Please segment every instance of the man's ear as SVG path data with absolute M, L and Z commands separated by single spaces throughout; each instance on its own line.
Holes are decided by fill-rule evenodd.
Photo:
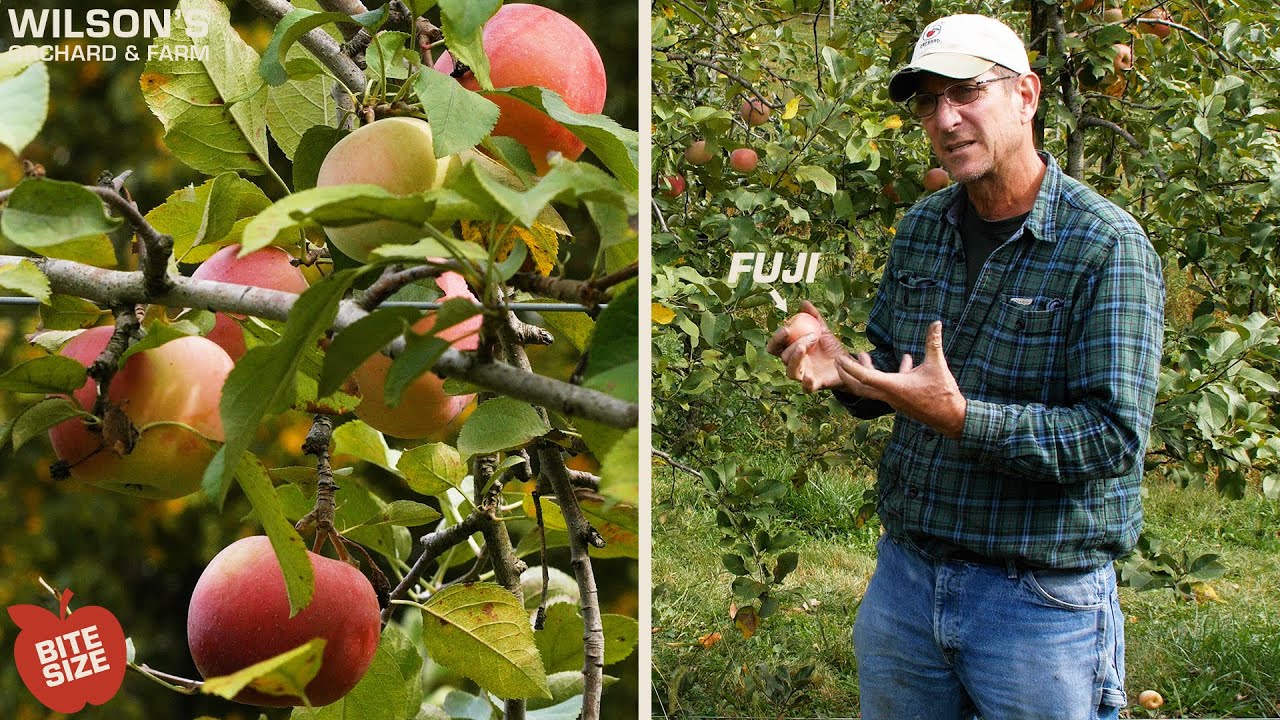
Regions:
M 1015 83 L 1017 96 L 1020 101 L 1020 114 L 1024 123 L 1031 123 L 1037 111 L 1042 86 L 1040 78 L 1034 71 L 1019 78 Z

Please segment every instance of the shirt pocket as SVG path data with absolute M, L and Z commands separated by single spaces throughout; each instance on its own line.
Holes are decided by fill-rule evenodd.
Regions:
M 1063 298 L 1002 295 L 998 300 L 998 306 L 988 339 L 985 374 L 988 386 L 1012 400 L 1050 403 L 1061 400 L 1065 395 L 1064 351 L 1066 341 L 1066 319 L 1069 314 Z
M 945 286 L 944 281 L 932 276 L 903 270 L 895 275 L 895 311 L 892 331 L 895 351 L 899 356 L 910 352 L 918 361 L 924 360 L 922 355 L 927 328 L 930 323 L 941 318 L 942 303 Z

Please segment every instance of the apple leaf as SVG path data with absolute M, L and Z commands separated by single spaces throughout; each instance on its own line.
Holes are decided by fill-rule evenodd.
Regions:
M 389 624 L 384 629 L 375 655 L 362 679 L 348 694 L 335 702 L 322 707 L 308 708 L 296 707 L 288 718 L 295 720 L 398 720 L 417 717 L 424 693 L 421 670 L 423 659 L 409 638 L 394 624 Z
M 27 145 L 38 135 L 46 120 L 49 106 L 49 75 L 45 64 L 39 60 L 39 53 L 30 50 L 12 49 L 0 55 L 0 144 L 8 148 L 14 155 L 21 156 Z
M 638 376 L 639 298 L 637 285 L 632 285 L 613 299 L 597 319 L 589 348 L 587 364 L 583 376 L 583 386 L 632 402 L 639 400 Z M 602 463 L 609 462 L 608 474 L 602 473 L 611 487 L 623 493 L 622 497 L 631 498 L 638 494 L 639 470 L 638 448 L 639 434 L 633 430 L 624 430 L 588 420 L 577 420 L 576 425 L 589 449 Z M 630 446 L 620 447 L 624 442 Z
M 254 218 L 245 229 L 242 240 L 242 252 L 247 253 L 279 242 L 287 233 L 296 232 L 306 227 L 318 225 L 346 226 L 381 219 L 388 219 L 412 225 L 421 225 L 431 219 L 432 204 L 419 195 L 397 197 L 376 185 L 351 184 L 320 187 L 298 192 L 281 199 Z
M 19 364 L 0 375 L 0 390 L 23 393 L 69 393 L 80 388 L 86 381 L 86 368 L 79 361 L 66 357 L 53 355 L 35 358 Z
M 234 232 L 236 223 L 245 218 L 254 216 L 272 203 L 257 186 L 233 173 L 223 173 L 199 186 L 183 188 L 171 194 L 164 203 L 152 209 L 146 216 L 149 223 L 160 232 L 170 235 L 174 240 L 173 258 L 178 262 L 199 262 L 213 254 Z
M 437 159 L 475 147 L 491 133 L 498 120 L 500 112 L 498 106 L 478 93 L 472 92 L 447 75 L 424 68 L 418 75 L 414 83 L 414 89 L 424 108 L 431 126 L 434 149 Z
M 552 695 L 552 700 L 532 699 L 527 702 L 526 720 L 575 720 L 580 716 L 585 683 L 581 670 L 576 671 L 568 671 L 550 674 L 547 679 Z M 618 678 L 612 676 L 602 675 L 602 687 L 606 688 L 617 682 Z
M 395 500 L 388 503 L 378 512 L 359 523 L 357 527 L 372 527 L 382 525 L 391 525 L 403 527 L 416 527 L 438 520 L 442 517 L 440 513 L 429 506 L 409 500 Z
M 494 706 L 486 698 L 480 697 L 458 690 L 450 690 L 447 694 L 444 701 L 443 710 L 450 719 L 457 720 L 493 720 Z
M 443 443 L 430 443 L 417 446 L 407 451 L 399 458 L 396 467 L 404 476 L 410 488 L 419 494 L 431 496 L 443 495 L 450 488 L 458 488 L 467 474 L 467 469 L 456 449 Z
M 545 435 L 551 429 L 548 423 L 532 405 L 512 398 L 499 397 L 481 403 L 466 421 L 459 435 L 457 447 L 461 456 L 466 459 L 474 455 L 498 452 L 519 447 L 538 437 Z
M 408 78 L 409 72 L 405 62 L 407 52 L 406 48 L 411 38 L 407 33 L 396 31 L 383 31 L 378 33 L 374 41 L 365 51 L 365 58 L 367 66 L 367 75 L 383 84 L 385 79 L 404 80 Z
M 538 655 L 528 614 L 513 593 L 491 582 L 450 586 L 432 596 L 423 606 L 423 640 L 429 655 L 436 662 L 475 681 L 486 690 L 504 698 L 550 697 L 543 665 Z
M 452 58 L 465 64 L 473 73 L 480 88 L 488 90 L 493 88 L 489 73 L 489 61 L 483 47 L 483 27 L 500 8 L 503 0 L 440 0 L 441 28 Z
M 87 263 L 98 266 L 115 266 L 115 255 L 107 234 L 118 228 L 122 221 L 107 214 L 103 201 L 91 191 L 76 183 L 43 179 L 28 179 L 16 185 L 0 216 L 0 234 L 15 244 L 45 256 Z
M 415 380 L 429 370 L 451 345 L 448 341 L 433 335 L 422 336 L 410 333 L 406 338 L 404 350 L 396 357 L 387 374 L 384 389 L 384 399 L 388 407 L 398 407 L 404 391 Z
M 503 89 L 494 94 L 510 96 L 531 105 L 545 113 L 575 134 L 622 182 L 631 192 L 637 190 L 639 185 L 639 137 L 637 132 L 623 127 L 608 116 L 597 114 L 588 115 L 572 111 L 558 94 L 551 90 L 535 86 L 528 86 Z
M 334 445 L 334 455 L 351 455 L 361 460 L 372 463 L 394 474 L 398 474 L 397 465 L 402 455 L 401 451 L 392 449 L 388 445 L 383 435 L 362 421 L 354 420 L 337 427 L 333 433 Z
M 609 496 L 633 504 L 638 504 L 639 493 L 640 441 L 640 431 L 635 427 L 624 432 L 612 445 L 603 457 L 599 458 L 601 468 L 599 472 L 602 490 Z
M 543 527 L 548 530 L 566 531 L 568 526 L 558 506 L 548 497 L 541 497 L 540 501 Z M 522 497 L 522 508 L 528 518 L 536 520 L 539 507 L 534 503 L 533 491 L 537 486 L 537 480 L 524 483 L 524 491 Z
M 266 162 L 268 151 L 266 116 L 267 92 L 256 70 L 260 58 L 232 27 L 228 7 L 217 0 L 180 0 L 169 35 L 153 39 L 150 58 L 140 78 L 144 99 L 165 130 L 165 144 L 177 159 L 203 174 L 214 175 L 229 171 L 260 175 L 271 171 Z M 207 20 L 207 35 L 196 38 L 189 35 L 184 19 L 201 17 Z M 189 47 L 207 49 L 207 56 L 201 59 L 190 58 Z
M 187 324 L 182 325 L 158 322 L 154 322 L 147 329 L 147 334 L 140 340 L 131 344 L 119 358 L 119 364 L 121 368 L 128 359 L 137 354 L 160 346 L 171 341 L 192 336 L 191 330 L 196 330 L 194 326 Z
M 290 606 L 290 617 L 294 617 L 308 606 L 314 593 L 313 568 L 304 542 L 286 515 L 265 468 L 251 453 L 245 452 L 235 473 L 240 486 L 253 507 L 257 517 L 267 534 L 282 569 Z
M 43 303 L 48 302 L 51 296 L 50 286 L 47 278 L 34 263 L 28 260 L 22 260 L 15 264 L 0 267 L 0 289 L 16 291 L 37 299 Z
M 301 8 L 290 11 L 277 23 L 270 42 L 265 50 L 258 68 L 258 73 L 271 86 L 280 86 L 287 82 L 290 77 L 284 63 L 294 43 L 304 35 L 314 29 L 330 23 L 356 23 L 372 31 L 385 21 L 389 9 L 386 5 L 375 10 L 355 15 L 333 12 L 319 12 Z
M 266 694 L 305 697 L 304 689 L 320 670 L 326 639 L 316 638 L 307 643 L 291 650 L 254 664 L 232 674 L 206 679 L 199 689 L 204 694 L 214 695 L 230 700 L 247 687 Z
M 12 441 L 15 452 L 32 439 L 40 436 L 48 429 L 64 421 L 76 418 L 92 418 L 90 414 L 83 411 L 66 398 L 46 398 L 23 411 L 13 422 L 10 428 Z M 5 444 L 0 440 L 0 448 Z
M 281 338 L 274 344 L 250 348 L 232 370 L 224 385 L 220 407 L 226 438 L 225 444 L 205 470 L 203 485 L 206 494 L 220 505 L 225 497 L 231 476 L 240 457 L 254 439 L 258 424 L 266 414 L 282 412 L 292 405 L 296 388 L 295 376 L 307 348 L 314 346 L 320 335 L 333 324 L 339 303 L 359 274 L 355 269 L 337 272 L 315 284 L 300 296 L 293 306 Z
M 575 670 L 581 673 L 585 657 L 583 646 L 584 625 L 578 606 L 570 603 L 555 603 L 548 606 L 544 627 L 535 633 L 538 650 L 549 674 Z M 602 613 L 601 618 L 605 638 L 604 664 L 609 665 L 625 659 L 636 647 L 639 641 L 639 623 L 634 619 L 626 616 Z
M 323 396 L 338 390 L 346 379 L 369 357 L 378 352 L 384 346 L 404 333 L 411 323 L 421 316 L 419 312 L 410 308 L 395 307 L 379 309 L 353 323 L 335 336 L 324 357 L 318 392 Z
M 108 312 L 86 300 L 75 296 L 54 293 L 40 308 L 40 320 L 42 327 L 48 330 L 68 331 L 77 330 L 95 325 Z
M 524 190 L 514 187 L 480 167 L 474 162 L 469 162 L 450 179 L 450 188 L 479 207 L 487 209 L 487 216 L 474 218 L 499 223 L 517 222 L 525 227 L 531 227 L 540 220 L 544 211 L 552 202 L 573 203 L 586 199 L 606 202 L 623 207 L 633 207 L 635 203 L 634 194 L 626 190 L 617 180 L 598 168 L 584 163 L 567 162 L 555 165 L 534 187 Z
M 334 520 L 336 528 L 345 536 L 372 551 L 380 554 L 393 562 L 407 560 L 412 550 L 412 539 L 406 528 L 390 525 L 358 527 L 360 521 L 383 512 L 387 504 L 355 478 L 342 482 Z M 276 488 L 285 516 L 295 523 L 314 508 L 315 490 L 314 467 L 311 476 L 305 491 L 298 485 L 287 485 Z
M 817 166 L 807 165 L 796 168 L 796 178 L 802 182 L 812 182 L 819 191 L 829 195 L 834 195 L 837 190 L 837 180 L 827 169 Z
M 316 125 L 307 129 L 301 136 L 294 152 L 292 177 L 294 185 L 294 191 L 298 192 L 315 188 L 320 167 L 328 153 L 337 142 L 348 133 L 326 125 Z

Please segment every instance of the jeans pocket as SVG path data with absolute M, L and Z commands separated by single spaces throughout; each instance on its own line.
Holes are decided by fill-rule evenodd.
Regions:
M 1087 611 L 1096 611 L 1105 605 L 1106 597 L 1097 570 L 1071 571 L 1049 570 L 1028 571 L 1023 573 L 1023 579 L 1036 598 L 1050 606 L 1068 610 Z

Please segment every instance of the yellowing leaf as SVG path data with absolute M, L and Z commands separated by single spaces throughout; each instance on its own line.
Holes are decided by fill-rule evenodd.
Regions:
M 800 102 L 800 97 L 795 97 L 786 103 L 781 119 L 788 120 L 793 118 L 797 115 Z
M 471 242 L 487 247 L 489 237 L 496 236 L 503 238 L 495 256 L 498 261 L 505 260 L 511 253 L 517 239 L 521 240 L 529 250 L 529 256 L 539 274 L 549 276 L 554 268 L 558 255 L 559 239 L 553 228 L 537 222 L 531 230 L 516 226 L 493 226 L 489 224 L 463 220 L 461 224 L 461 234 L 464 241 Z
M 659 303 L 651 303 L 651 316 L 654 323 L 661 325 L 666 325 L 671 323 L 674 319 L 676 315 L 674 311 Z
M 243 669 L 233 674 L 207 679 L 200 688 L 202 693 L 232 699 L 244 688 L 249 687 L 265 694 L 304 697 L 304 689 L 319 671 L 326 642 L 324 638 L 316 638 L 306 644 Z
M 708 649 L 712 647 L 722 639 L 722 634 L 719 632 L 713 632 L 709 634 L 699 637 L 698 640 L 699 644 Z
M 884 125 L 886 129 L 895 130 L 901 128 L 903 124 L 901 117 L 895 114 L 886 119 Z
M 754 635 L 758 628 L 761 620 L 753 606 L 747 606 L 739 610 L 734 619 L 735 625 L 745 639 L 749 639 Z
M 540 503 L 544 528 L 558 530 L 567 530 L 567 524 L 560 510 L 554 503 L 543 498 Z M 537 485 L 537 481 L 530 481 L 522 485 L 523 491 L 522 506 L 528 518 L 536 520 L 537 513 L 532 494 Z

